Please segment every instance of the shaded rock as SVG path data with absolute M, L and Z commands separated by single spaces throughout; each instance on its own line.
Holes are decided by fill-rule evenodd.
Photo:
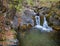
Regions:
M 46 7 L 42 7 L 38 9 L 40 10 L 39 13 L 40 15 L 44 15 L 49 13 L 50 12 L 50 8 Z
M 60 19 L 58 18 L 60 18 L 56 13 L 52 13 L 54 14 L 50 16 L 50 20 L 48 20 L 52 23 L 54 24 L 52 25 L 60 26 Z

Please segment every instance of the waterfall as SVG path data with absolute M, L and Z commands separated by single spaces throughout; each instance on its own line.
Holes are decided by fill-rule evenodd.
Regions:
M 40 25 L 40 16 L 35 16 L 36 24 L 34 28 L 36 28 L 42 30 L 43 26 Z
M 43 29 L 44 27 L 47 32 L 53 31 L 52 30 L 52 28 L 48 26 L 48 25 L 45 15 L 44 18 Z
M 48 24 L 46 20 L 46 17 L 44 15 L 44 21 L 43 26 L 44 28 L 48 28 Z
M 36 21 L 36 25 L 40 25 L 40 17 L 39 16 L 35 16 Z
M 42 27 L 40 24 L 40 17 L 39 16 L 35 16 L 36 22 L 36 26 L 34 27 L 38 29 L 41 30 L 41 32 L 45 31 L 48 32 L 52 31 L 52 28 L 48 26 L 48 25 L 45 15 L 44 18 L 44 22 Z

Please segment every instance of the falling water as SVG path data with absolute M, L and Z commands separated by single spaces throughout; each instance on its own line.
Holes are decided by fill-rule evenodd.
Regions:
M 40 29 L 38 30 L 42 30 L 43 26 L 40 25 L 40 16 L 35 16 L 36 23 L 35 28 Z
M 43 32 L 44 31 L 48 32 L 52 31 L 52 28 L 48 26 L 48 24 L 46 20 L 46 17 L 44 15 L 44 22 L 42 27 L 40 24 L 40 17 L 39 16 L 35 16 L 36 22 L 36 24 L 35 28 L 39 29 Z
M 44 18 L 43 28 L 46 28 L 47 33 L 48 32 L 52 31 L 52 28 L 48 26 L 48 25 L 45 15 Z
M 40 17 L 39 16 L 35 16 L 36 21 L 36 25 L 40 25 Z
M 46 20 L 46 17 L 44 15 L 44 21 L 43 26 L 44 28 L 48 28 L 48 24 Z

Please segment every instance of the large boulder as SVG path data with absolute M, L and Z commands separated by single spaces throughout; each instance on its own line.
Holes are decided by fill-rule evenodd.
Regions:
M 32 24 L 30 25 L 34 26 L 34 20 L 31 18 L 37 14 L 32 10 L 30 9 L 25 9 L 22 14 L 21 19 L 22 20 L 21 25 L 25 24 L 29 25 L 27 24 Z

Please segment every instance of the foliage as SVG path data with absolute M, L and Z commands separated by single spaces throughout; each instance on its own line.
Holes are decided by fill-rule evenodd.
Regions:
M 34 4 L 33 0 L 27 0 L 27 3 L 32 6 L 34 5 Z
M 12 8 L 16 8 L 18 12 L 19 11 L 22 9 L 22 4 L 23 0 L 9 0 L 8 3 L 9 3 L 9 7 Z

